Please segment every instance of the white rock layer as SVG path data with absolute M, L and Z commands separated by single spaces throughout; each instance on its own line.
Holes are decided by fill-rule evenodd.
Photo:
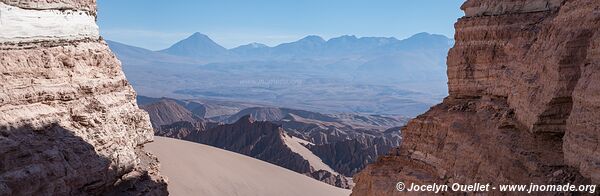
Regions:
M 154 140 L 148 114 L 139 109 L 135 101 L 136 94 L 123 73 L 120 62 L 100 38 L 95 20 L 95 0 L 0 0 L 0 196 L 59 195 L 168 195 L 165 180 L 158 171 L 158 159 L 143 150 L 144 145 Z
M 25 9 L 0 3 L 0 43 L 13 42 L 47 41 L 56 40 L 79 40 L 88 38 L 95 39 L 99 39 L 99 31 L 95 21 L 96 17 L 85 11 L 63 10 L 41 10 Z

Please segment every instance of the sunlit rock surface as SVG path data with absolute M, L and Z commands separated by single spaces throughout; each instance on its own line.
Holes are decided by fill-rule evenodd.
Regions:
M 143 145 L 153 140 L 152 130 L 147 113 L 139 109 L 135 101 L 136 94 L 124 76 L 120 63 L 98 35 L 98 28 L 95 22 L 95 1 L 54 0 L 38 1 L 0 0 L 0 195 L 146 195 L 166 195 L 166 183 L 158 171 L 158 161 L 154 156 L 144 151 Z
M 600 2 L 591 0 L 573 0 L 569 1 L 553 0 L 469 0 L 461 7 L 467 14 L 456 23 L 456 43 L 449 53 L 448 61 L 449 97 L 426 113 L 411 121 L 402 131 L 404 140 L 399 148 L 370 166 L 355 177 L 356 184 L 352 195 L 385 195 L 402 194 L 394 189 L 397 182 L 424 184 L 435 183 L 447 183 L 540 184 L 583 184 L 600 183 L 600 152 L 599 148 L 600 125 L 600 40 Z

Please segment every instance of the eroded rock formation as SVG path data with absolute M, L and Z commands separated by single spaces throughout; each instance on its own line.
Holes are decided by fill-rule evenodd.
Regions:
M 421 184 L 438 183 L 449 183 L 538 184 L 571 184 L 600 183 L 600 94 L 600 17 L 600 1 L 590 0 L 469 0 L 461 7 L 467 14 L 456 23 L 456 43 L 448 55 L 449 97 L 426 113 L 411 121 L 403 130 L 403 142 L 400 147 L 370 166 L 355 177 L 356 184 L 352 195 L 393 195 L 402 193 L 395 190 L 395 184 L 399 181 Z
M 158 172 L 158 162 L 156 158 L 143 150 L 143 145 L 151 141 L 153 131 L 147 114 L 139 109 L 135 101 L 136 95 L 123 73 L 119 62 L 99 35 L 95 19 L 96 0 L 0 0 L 0 195 L 166 195 L 166 183 Z

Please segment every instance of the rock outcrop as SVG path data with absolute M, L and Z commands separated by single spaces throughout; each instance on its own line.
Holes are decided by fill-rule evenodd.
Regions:
M 0 195 L 166 195 L 166 181 L 159 175 L 157 158 L 143 150 L 143 145 L 152 141 L 153 137 L 148 115 L 137 107 L 135 100 L 136 94 L 124 76 L 119 62 L 99 35 L 95 20 L 96 0 L 0 0 Z
M 383 157 L 355 177 L 356 184 L 352 195 L 393 195 L 402 193 L 395 190 L 395 184 L 399 181 L 418 184 L 441 183 L 450 183 L 535 184 L 570 184 L 600 183 L 600 116 L 600 97 L 599 93 L 600 72 L 600 1 L 589 0 L 469 0 L 461 7 L 467 14 L 456 23 L 456 45 L 449 51 L 448 62 L 449 95 L 443 102 L 410 122 L 403 130 L 403 144 L 388 156 Z

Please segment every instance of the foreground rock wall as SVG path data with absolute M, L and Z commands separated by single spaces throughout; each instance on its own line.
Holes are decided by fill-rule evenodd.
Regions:
M 357 183 L 353 195 L 372 195 L 399 194 L 393 186 L 399 181 L 420 183 L 463 183 L 530 184 L 600 183 L 600 93 L 600 31 L 600 2 L 592 0 L 470 0 L 463 5 L 466 15 L 456 23 L 456 45 L 450 50 L 448 59 L 449 97 L 426 113 L 411 121 L 403 131 L 404 137 L 403 145 L 356 176 Z
M 99 36 L 95 20 L 95 1 L 55 0 L 38 1 L 14 0 L 0 0 L 0 195 L 90 195 L 109 194 L 136 195 L 141 194 L 166 195 L 166 184 L 158 172 L 158 163 L 155 157 L 143 151 L 143 145 L 151 141 L 153 132 L 147 114 L 138 108 L 135 101 L 136 94 L 125 78 L 119 62 Z

